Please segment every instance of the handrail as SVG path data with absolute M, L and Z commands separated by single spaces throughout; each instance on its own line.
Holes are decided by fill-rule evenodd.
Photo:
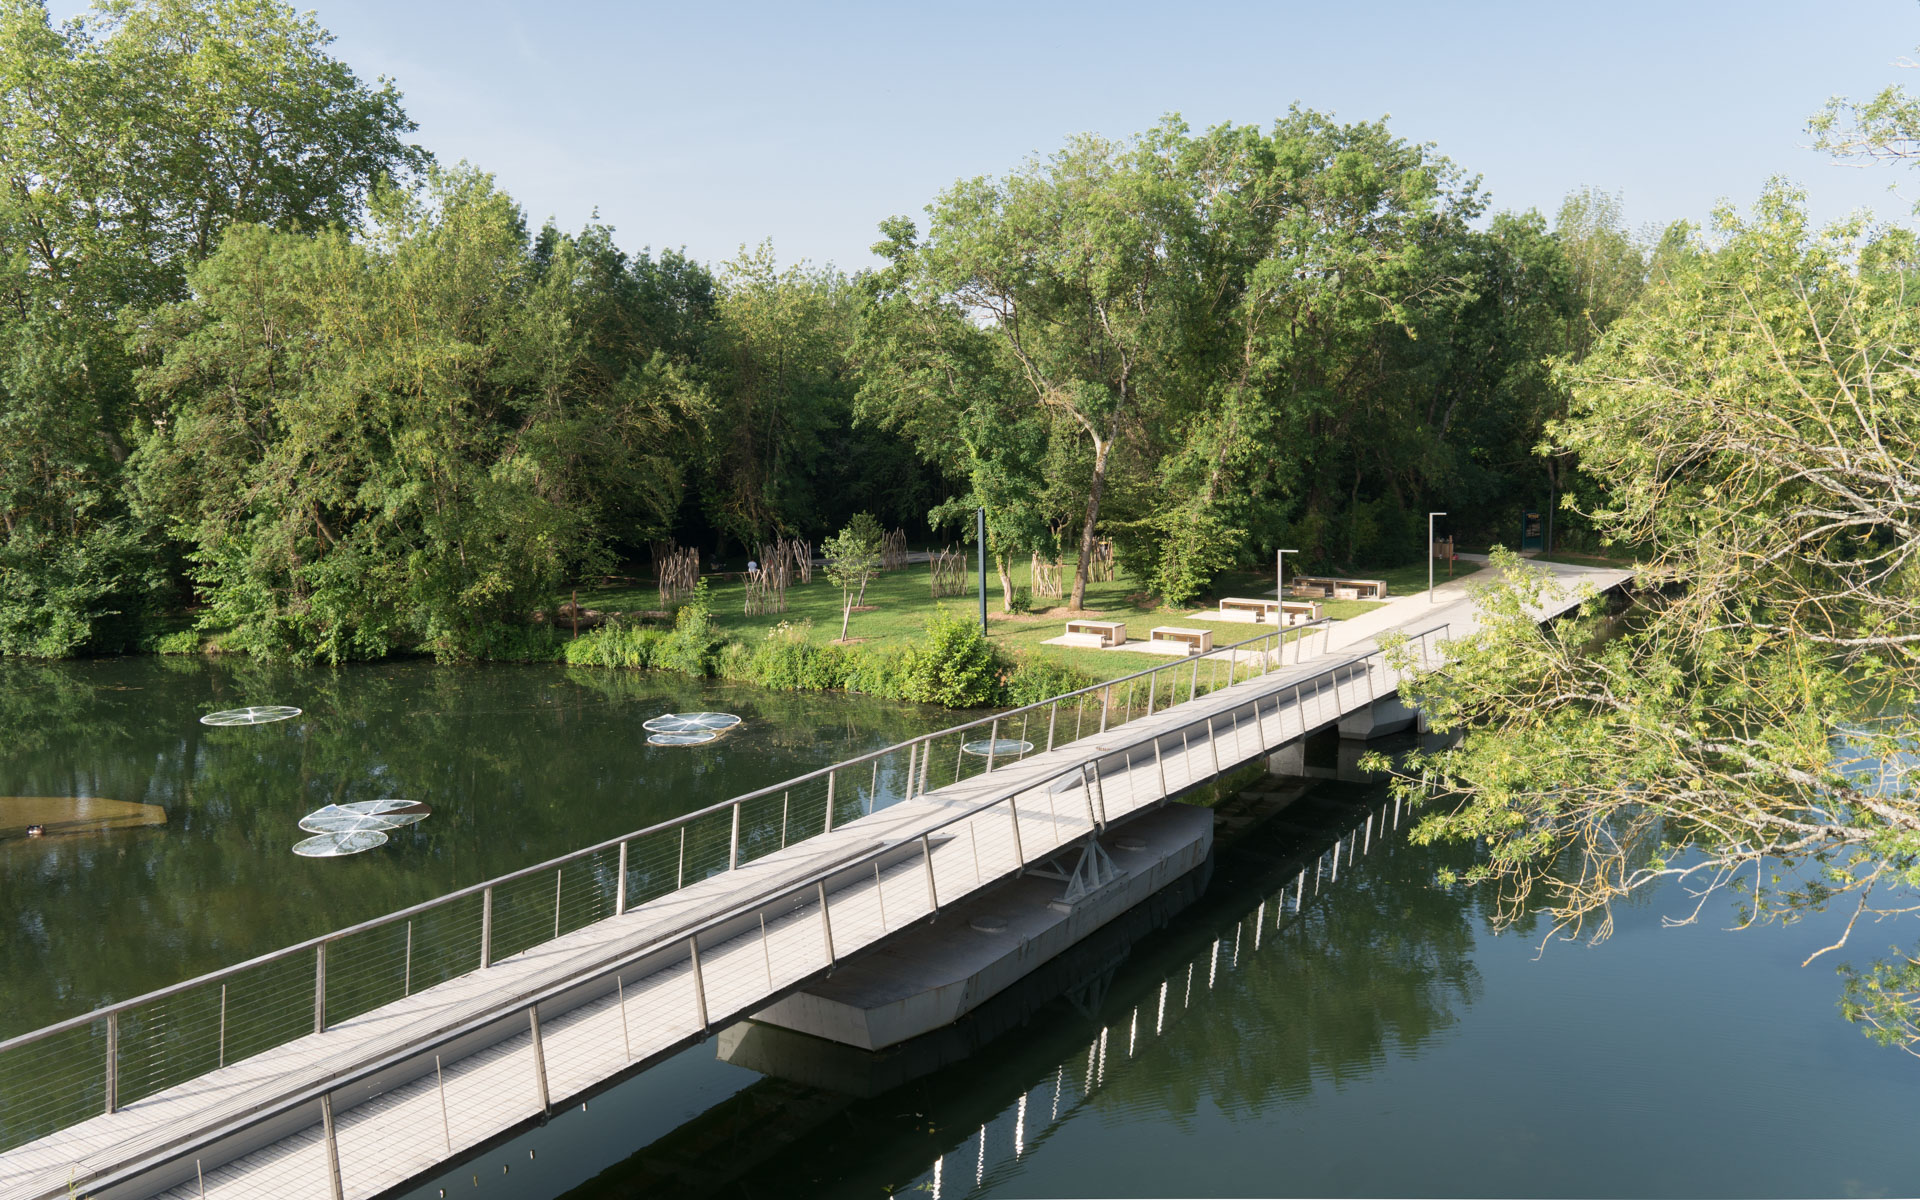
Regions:
M 921 735 L 720 802 L 710 806 L 444 894 L 421 903 L 324 934 L 130 998 L 0 1041 L 0 1054 L 201 987 L 427 912 L 521 879 L 537 875 L 649 835 L 676 828 L 835 771 L 943 737 L 1114 687 L 1161 671 L 1183 666 L 1207 655 L 1190 655 L 1140 671 L 1027 705 Z M 1223 654 L 1290 632 L 1284 628 L 1209 651 L 1209 655 Z M 1309 678 L 1315 680 L 1382 652 L 1377 650 L 1330 665 Z M 928 833 L 975 814 L 973 808 L 924 831 Z M 1304 630 L 1331 622 L 1327 617 L 1290 628 Z M 1096 751 L 1088 761 L 1111 756 L 1113 748 Z M 1420 637 L 1447 627 L 1444 623 L 1409 637 Z M 988 807 L 1006 797 L 1001 795 L 984 803 Z M 1014 788 L 1008 795 L 1024 790 L 1031 784 Z

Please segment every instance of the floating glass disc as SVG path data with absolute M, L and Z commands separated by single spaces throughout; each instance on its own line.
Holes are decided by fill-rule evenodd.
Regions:
M 293 852 L 298 856 L 318 858 L 347 856 L 375 848 L 387 842 L 388 836 L 386 832 L 374 829 L 360 829 L 348 831 L 323 833 L 300 841 L 293 846 Z
M 687 733 L 652 733 L 647 740 L 649 745 L 666 746 L 680 746 L 701 744 L 715 740 L 717 736 L 714 732 L 691 732 Z
M 990 740 L 983 739 L 965 743 L 961 748 L 965 753 L 984 757 L 990 754 L 996 758 L 1017 757 L 1031 751 L 1035 746 L 1029 741 L 1008 739 Z
M 299 827 L 311 833 L 334 833 L 361 830 L 387 830 L 415 823 L 431 814 L 431 807 L 425 803 L 393 798 L 330 805 L 300 818 Z
M 733 727 L 741 722 L 741 718 L 731 714 L 708 712 L 667 714 L 643 722 L 643 728 L 650 732 L 667 734 L 716 733 Z
M 287 719 L 302 714 L 299 707 L 277 706 L 260 706 L 209 713 L 199 718 L 200 723 L 211 726 L 237 726 L 262 724 Z

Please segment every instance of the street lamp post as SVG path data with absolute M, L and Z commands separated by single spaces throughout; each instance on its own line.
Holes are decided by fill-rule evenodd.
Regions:
M 1276 549 L 1276 601 L 1284 601 L 1284 554 L 1289 553 L 1299 553 L 1295 550 Z M 1284 625 L 1283 618 L 1277 618 L 1277 623 Z
M 1434 603 L 1434 535 L 1434 517 L 1449 515 L 1444 512 L 1429 512 L 1429 548 L 1428 552 L 1429 562 L 1429 598 L 1430 604 Z

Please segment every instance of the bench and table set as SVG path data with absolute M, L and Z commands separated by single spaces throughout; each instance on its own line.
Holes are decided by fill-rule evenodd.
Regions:
M 1383 580 L 1333 577 L 1296 576 L 1292 586 L 1292 594 L 1297 597 L 1319 599 L 1330 596 L 1335 599 L 1352 600 L 1385 601 L 1389 587 Z

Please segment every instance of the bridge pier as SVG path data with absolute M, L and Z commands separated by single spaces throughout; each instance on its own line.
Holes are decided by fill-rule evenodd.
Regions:
M 1413 729 L 1420 733 L 1428 732 L 1424 714 L 1408 703 L 1396 692 L 1380 698 L 1369 705 L 1341 718 L 1337 726 L 1340 737 L 1365 741 Z

